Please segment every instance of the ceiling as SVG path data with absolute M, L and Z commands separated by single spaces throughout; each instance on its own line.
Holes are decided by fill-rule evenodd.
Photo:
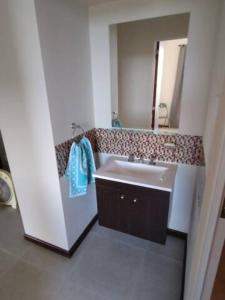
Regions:
M 88 4 L 89 5 L 93 5 L 103 3 L 111 2 L 112 1 L 117 1 L 115 0 L 80 0 L 81 3 L 87 5 Z

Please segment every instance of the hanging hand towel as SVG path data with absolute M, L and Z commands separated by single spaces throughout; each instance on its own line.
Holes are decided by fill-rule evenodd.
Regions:
M 93 174 L 96 170 L 94 157 L 91 144 L 88 138 L 85 137 L 81 139 L 80 143 L 83 147 L 86 154 L 87 166 L 88 183 L 91 183 L 95 182 L 95 178 L 94 178 Z
M 83 195 L 85 195 L 87 191 L 88 179 L 88 174 L 87 161 L 86 152 L 83 146 L 84 145 L 73 143 L 70 150 L 69 158 L 67 167 L 66 172 L 66 176 L 68 177 L 69 183 L 69 197 L 72 198 L 77 197 Z

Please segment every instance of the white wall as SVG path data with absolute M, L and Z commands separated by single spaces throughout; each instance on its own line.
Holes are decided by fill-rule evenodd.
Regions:
M 90 56 L 88 10 L 85 6 L 79 5 L 77 1 L 71 0 L 35 0 L 37 12 L 37 18 L 43 58 L 51 119 L 55 144 L 63 142 L 71 138 L 72 132 L 70 125 L 73 121 L 81 125 L 86 129 L 94 128 L 94 120 Z M 95 192 L 94 185 L 90 186 L 87 195 L 73 199 L 68 199 L 68 183 L 64 175 L 60 179 L 60 183 L 68 240 L 68 246 L 71 247 L 97 213 Z
M 110 62 L 109 39 L 109 25 L 119 23 L 168 15 L 190 12 L 191 14 L 188 38 L 189 42 L 187 52 L 182 101 L 180 132 L 188 134 L 203 134 L 204 125 L 207 106 L 208 89 L 214 49 L 214 40 L 217 21 L 218 9 L 219 0 L 153 0 L 149 1 L 141 0 L 123 0 L 91 6 L 89 10 L 90 16 L 90 33 L 91 47 L 93 88 L 95 117 L 97 127 L 110 127 L 111 118 L 110 83 Z
M 187 263 L 189 267 L 186 273 L 186 300 L 195 300 L 200 298 L 201 292 L 211 248 L 211 243 L 217 221 L 218 211 L 224 186 L 224 178 L 220 174 L 224 174 L 224 170 L 220 170 L 221 166 L 223 166 L 221 157 L 225 156 L 222 147 L 222 142 L 224 134 L 225 98 L 224 90 L 225 74 L 225 67 L 224 63 L 225 59 L 225 1 L 222 0 L 220 9 L 219 24 L 216 36 L 216 41 L 214 45 L 214 63 L 210 86 L 208 109 L 208 115 L 205 123 L 206 127 L 204 134 L 204 143 L 206 166 L 206 183 L 199 220 L 194 225 L 193 229 L 195 233 L 191 238 L 190 247 L 188 250 L 188 258 Z M 207 298 L 202 298 L 200 299 L 205 300 Z M 209 294 L 207 299 L 210 298 Z
M 196 167 L 196 180 L 194 186 L 195 188 L 194 193 L 194 197 L 193 206 L 191 214 L 191 220 L 187 242 L 187 247 L 186 268 L 186 278 L 188 278 L 190 270 L 192 258 L 193 258 L 193 248 L 196 242 L 197 229 L 199 222 L 201 209 L 202 205 L 202 201 L 205 184 L 205 167 Z
M 154 72 L 155 47 L 157 41 L 186 37 L 188 33 L 189 14 L 186 14 L 179 15 L 132 22 L 130 22 L 117 25 L 118 30 L 118 62 L 119 68 L 118 72 L 119 76 L 119 117 L 122 121 L 125 127 L 151 129 L 152 111 Z
M 0 125 L 16 191 L 23 222 L 25 233 L 32 236 L 65 249 L 68 249 L 64 216 L 61 198 L 55 153 L 44 75 L 34 5 L 32 0 L 1 0 L 0 5 L 0 42 L 1 46 L 0 61 Z
M 171 211 L 168 226 L 171 229 L 186 233 L 189 233 L 191 222 L 192 211 L 196 181 L 197 166 L 188 165 L 184 164 L 178 164 L 175 183 L 174 187 L 173 196 L 171 200 Z
M 193 242 L 193 246 L 191 255 L 192 259 L 188 263 L 190 264 L 189 273 L 186 273 L 185 300 L 192 300 L 200 299 L 206 272 L 208 260 L 210 253 L 215 231 L 221 205 L 222 197 L 224 188 L 225 176 L 224 170 L 225 166 L 225 159 L 224 155 L 225 151 L 225 129 L 224 125 L 225 113 L 225 94 L 220 98 L 216 124 L 213 134 L 212 145 L 210 151 L 208 163 L 206 166 L 206 181 L 199 221 L 196 230 L 196 236 Z
M 220 21 L 220 26 L 217 32 L 217 40 L 214 46 L 214 65 L 212 69 L 212 81 L 210 87 L 210 91 L 208 103 L 208 112 L 206 121 L 205 126 L 204 138 L 203 138 L 205 154 L 206 162 L 206 166 L 209 161 L 209 154 L 211 149 L 210 148 L 215 146 L 212 144 L 213 134 L 217 118 L 217 115 L 219 107 L 219 102 L 224 93 L 225 64 L 224 62 L 225 60 L 225 4 L 223 0 L 224 5 L 221 10 L 221 14 L 219 19 Z
M 93 99 L 92 94 L 91 69 L 90 57 L 89 34 L 88 12 L 87 7 L 79 5 L 78 1 L 70 0 L 35 0 L 38 25 L 44 66 L 47 88 L 53 132 L 55 144 L 58 144 L 66 140 L 71 138 L 71 130 L 70 126 L 73 121 L 82 125 L 86 130 L 94 127 Z
M 206 128 L 204 136 L 204 143 L 205 155 L 207 166 L 210 162 L 210 151 L 213 151 L 214 147 L 213 139 L 215 134 L 214 130 L 215 130 L 216 123 L 220 106 L 219 107 L 221 97 L 224 93 L 225 71 L 225 63 L 224 65 L 225 57 L 225 1 L 222 1 L 223 5 L 221 8 L 221 16 L 220 29 L 217 36 L 217 43 L 215 46 L 215 59 L 216 57 L 212 78 L 212 84 L 209 101 L 208 118 L 207 116 Z M 201 300 L 208 300 L 211 298 L 211 294 L 220 258 L 221 252 L 224 242 L 224 224 L 225 220 L 220 218 L 218 222 L 216 231 L 216 235 L 214 239 L 214 243 L 210 254 L 206 277 L 202 296 Z
M 97 203 L 96 198 L 95 183 L 90 184 L 88 187 L 88 191 L 86 195 L 72 199 L 68 199 L 68 184 L 67 180 L 64 175 L 60 180 L 64 209 L 66 223 L 69 249 L 71 248 L 75 242 L 83 232 L 87 226 L 91 221 L 97 213 Z

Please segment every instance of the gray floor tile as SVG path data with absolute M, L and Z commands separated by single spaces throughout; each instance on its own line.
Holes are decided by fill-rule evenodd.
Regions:
M 145 250 L 129 246 L 114 240 L 107 239 L 95 236 L 89 244 L 89 249 L 86 248 L 80 261 L 77 267 L 75 268 L 71 278 L 85 289 L 90 290 L 95 290 L 104 297 L 108 299 L 130 299 L 131 286 L 134 284 L 145 254 Z
M 152 242 L 149 242 L 148 250 L 152 251 L 158 254 L 166 256 L 177 260 L 183 262 L 184 256 L 184 248 L 185 244 L 184 240 L 168 235 L 167 237 L 166 244 L 164 245 Z
M 100 294 L 98 292 L 96 289 L 91 289 L 86 287 L 85 284 L 82 284 L 82 285 L 78 282 L 74 282 L 74 280 L 68 280 L 68 281 L 64 283 L 58 294 L 58 298 L 56 299 L 77 300 L 108 300 L 110 299 L 106 298 Z
M 19 215 L 17 211 L 13 209 L 8 207 L 4 208 L 5 207 L 0 207 L 0 228 L 3 228 L 0 232 L 0 249 L 1 249 L 14 255 L 18 257 L 20 257 L 31 247 L 31 243 L 25 240 L 24 237 L 24 233 L 22 223 Z
M 137 290 L 131 299 L 132 300 L 180 300 L 180 296 L 170 290 L 164 289 L 164 287 L 155 286 L 151 286 L 151 290 L 150 288 L 149 291 L 146 292 L 146 291 Z
M 22 262 L 18 262 L 15 266 L 6 273 L 4 277 L 1 277 L 0 284 L 0 291 L 1 299 L 8 300 L 37 300 L 54 299 L 59 290 L 59 286 L 60 282 L 58 277 L 47 272 L 42 271 L 28 264 Z
M 22 257 L 28 250 L 31 246 L 31 244 L 22 237 L 24 236 L 20 236 L 16 237 L 15 234 L 11 234 L 11 232 L 7 232 L 1 232 L 0 235 L 0 249 L 5 250 L 3 251 L 8 252 L 17 257 Z
M 111 239 L 124 243 L 133 247 L 138 247 L 144 249 L 148 249 L 150 246 L 151 241 L 146 240 L 130 235 L 114 230 L 101 226 L 97 223 L 96 223 L 91 233 L 91 234 L 95 234 L 102 237 Z
M 102 227 L 96 224 L 76 252 L 72 259 L 68 259 L 24 240 L 22 224 L 18 213 L 10 208 L 0 208 L 0 226 L 5 229 L 0 231 L 0 299 L 11 300 L 80 300 L 178 300 L 181 287 L 182 273 L 182 264 L 184 245 L 184 241 L 169 236 L 165 246 L 154 243 Z
M 178 261 L 163 255 L 158 255 L 152 252 L 147 252 L 144 261 L 142 271 L 139 273 L 139 277 L 136 283 L 133 299 L 142 299 L 137 295 L 143 295 L 143 300 L 145 295 L 149 295 L 149 299 L 156 300 L 160 299 L 167 300 L 169 299 L 178 300 L 180 299 L 181 288 L 182 278 L 182 263 Z M 155 298 L 157 294 L 159 298 Z
M 17 263 L 17 259 L 13 256 L 1 250 L 0 251 L 0 279 L 2 275 L 3 277 L 5 273 L 9 270 Z
M 78 253 L 74 253 L 76 254 L 70 259 L 53 252 L 52 251 L 36 245 L 32 245 L 32 246 L 21 258 L 23 261 L 28 263 L 42 270 L 43 270 L 56 274 L 61 277 L 69 276 L 79 259 L 79 257 Z

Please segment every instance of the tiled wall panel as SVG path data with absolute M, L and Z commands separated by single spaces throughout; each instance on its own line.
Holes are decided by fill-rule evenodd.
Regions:
M 204 165 L 204 155 L 202 137 L 198 136 L 183 135 L 177 134 L 156 134 L 144 131 L 121 129 L 103 129 L 99 128 L 88 131 L 85 135 L 90 139 L 93 149 L 93 151 L 121 155 L 126 155 L 133 154 L 137 157 L 143 156 L 144 158 L 149 159 L 154 156 L 159 160 L 195 165 Z M 73 141 L 72 139 L 62 144 L 56 146 L 56 151 L 59 173 L 60 176 L 64 175 L 71 145 Z M 173 148 L 167 147 L 165 143 L 172 143 L 176 146 Z M 79 140 L 80 136 L 75 139 Z

